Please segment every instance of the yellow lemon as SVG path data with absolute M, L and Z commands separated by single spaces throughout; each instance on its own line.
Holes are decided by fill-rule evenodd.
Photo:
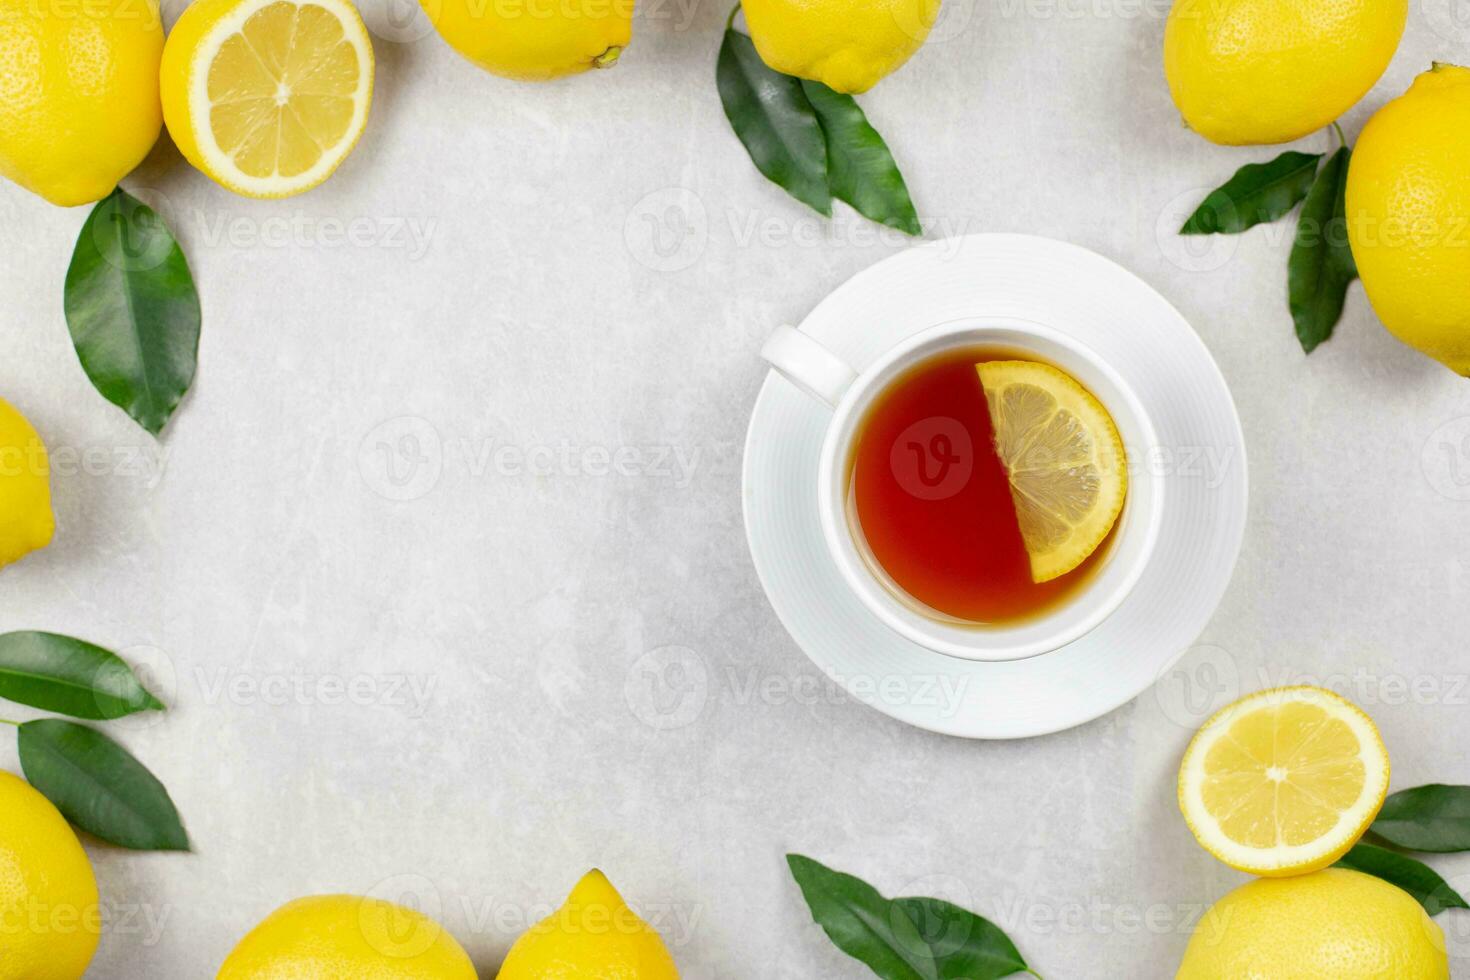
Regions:
M 1218 712 L 1196 734 L 1185 753 L 1178 779 L 1179 806 L 1197 841 L 1214 856 L 1237 870 L 1268 876 L 1298 875 L 1328 866 L 1345 854 L 1373 821 L 1385 798 L 1390 772 L 1388 754 L 1371 719 L 1356 706 L 1331 691 L 1303 686 L 1265 690 L 1246 696 Z
M 0 567 L 13 562 L 49 544 L 55 531 L 50 499 L 48 454 L 42 439 L 26 419 L 8 403 L 0 398 Z
M 1226 895 L 1201 918 L 1187 947 L 1176 980 L 1327 978 L 1334 980 L 1446 980 L 1450 976 L 1443 933 L 1411 896 L 1383 880 L 1351 870 L 1332 868 L 1297 877 L 1253 880 Z
M 513 945 L 497 976 L 501 980 L 678 980 L 675 964 L 657 933 L 631 910 L 602 872 L 593 869 L 578 882 L 562 908 L 535 925 Z
M 366 124 L 372 94 L 374 63 L 370 40 L 360 16 L 349 0 L 198 0 L 185 11 L 169 35 L 162 62 L 162 96 L 165 122 L 180 151 L 193 165 L 224 187 L 248 197 L 277 198 L 300 193 L 324 181 L 352 151 Z
M 862 93 L 904 64 L 924 44 L 940 10 L 940 0 L 866 0 L 860 4 L 836 0 L 743 0 L 741 5 L 752 40 L 765 63 L 779 72 L 821 82 L 838 92 Z
M 1459 374 L 1470 375 L 1470 203 L 1470 69 L 1442 64 L 1419 76 L 1405 94 L 1387 104 L 1372 117 L 1358 138 L 1350 163 L 1346 191 L 1349 242 L 1368 298 L 1385 327 L 1401 341 L 1444 363 Z
M 101 929 L 101 914 L 97 887 L 91 865 L 73 830 L 55 807 L 27 783 L 11 773 L 0 771 L 0 980 L 76 980 L 83 975 L 97 947 Z
M 0 174 L 55 204 L 69 206 L 98 201 L 144 159 L 160 132 L 159 67 L 164 38 L 156 0 L 108 0 L 100 4 L 47 2 L 43 0 L 0 0 Z
M 323 895 L 292 900 L 269 915 L 241 940 L 219 969 L 218 980 L 453 980 L 476 980 L 476 972 L 467 954 L 448 932 L 432 919 L 416 911 L 379 899 L 346 895 Z
M 542 81 L 615 65 L 631 39 L 634 0 L 421 0 L 421 5 L 442 38 L 462 56 L 492 74 L 520 81 Z
M 1300 138 L 1334 121 L 1366 94 L 1387 67 L 1400 41 L 1407 17 L 1407 0 L 1176 0 L 1167 18 L 1164 43 L 1165 74 L 1174 101 L 1188 126 L 1212 142 L 1231 145 L 1280 143 Z
M 1050 581 L 1078 567 L 1104 541 L 1121 512 L 1127 488 L 1126 455 L 1114 421 L 1098 401 L 1070 376 L 1051 366 L 1031 361 L 993 361 L 976 364 L 990 414 L 997 454 L 1006 468 L 1021 534 L 1028 553 L 1033 581 Z

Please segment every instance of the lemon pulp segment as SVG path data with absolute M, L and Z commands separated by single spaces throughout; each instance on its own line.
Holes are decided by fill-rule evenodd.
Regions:
M 281 197 L 307 190 L 324 180 L 349 154 L 365 126 L 371 98 L 373 61 L 366 29 L 354 8 L 343 0 L 205 0 L 195 6 L 206 24 L 180 22 L 178 45 L 189 47 L 183 81 L 175 83 L 170 71 L 173 61 L 166 50 L 164 100 L 171 131 L 186 129 L 179 146 L 198 168 L 228 188 L 253 197 Z
M 1387 754 L 1372 722 L 1356 707 L 1331 692 L 1316 688 L 1298 687 L 1259 692 L 1225 709 L 1202 728 L 1188 749 L 1180 773 L 1180 806 L 1200 844 L 1231 866 L 1262 875 L 1296 874 L 1326 866 L 1337 860 L 1367 828 L 1385 798 L 1389 769 Z
M 1113 420 L 1097 399 L 1066 373 L 1038 361 L 1004 360 L 976 364 L 990 413 L 997 454 L 1006 469 L 1022 537 L 1029 556 L 1033 581 L 1044 582 L 1062 576 L 1084 562 L 1104 541 L 1122 510 L 1127 484 L 1124 448 Z

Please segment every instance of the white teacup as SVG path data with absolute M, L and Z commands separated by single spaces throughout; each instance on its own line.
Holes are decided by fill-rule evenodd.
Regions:
M 818 466 L 818 505 L 825 541 L 846 583 L 879 619 L 903 636 L 933 651 L 971 660 L 1002 661 L 1022 659 L 1058 649 L 1091 631 L 1119 606 L 1143 573 L 1159 533 L 1164 491 L 1162 472 L 1143 464 L 1157 444 L 1154 430 L 1138 398 L 1115 371 L 1084 345 L 1049 326 L 1013 317 L 993 316 L 944 323 L 915 334 L 885 353 L 860 373 L 808 335 L 790 327 L 780 327 L 762 348 L 762 357 L 796 385 L 833 408 Z M 1069 373 L 1098 398 L 1115 420 L 1129 460 L 1129 488 L 1115 533 L 1101 564 L 1074 594 L 1050 610 L 1015 623 L 997 625 L 962 622 L 921 606 L 888 579 L 868 550 L 849 508 L 849 462 L 859 427 L 875 397 L 908 368 L 941 352 L 966 347 L 1000 348 L 1030 354 Z

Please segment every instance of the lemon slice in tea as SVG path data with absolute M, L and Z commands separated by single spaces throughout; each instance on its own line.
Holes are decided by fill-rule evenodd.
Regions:
M 1355 705 L 1330 691 L 1306 686 L 1264 690 L 1241 699 L 1217 713 L 1196 734 L 1185 753 L 1178 780 L 1179 806 L 1191 831 L 1205 849 L 1232 868 L 1262 876 L 1283 876 L 1307 873 L 1332 864 L 1347 852 L 1373 821 L 1385 798 L 1390 770 L 1387 752 L 1373 722 Z
M 1007 471 L 1013 502 L 1035 582 L 1047 582 L 1071 571 L 1087 559 L 1106 538 L 1121 511 L 1127 488 L 1125 452 L 1114 422 L 1101 403 L 1071 377 L 1054 367 L 1034 361 L 1007 360 L 978 363 L 976 368 L 985 393 L 993 427 L 996 452 Z
M 344 0 L 198 0 L 186 9 L 167 39 L 161 69 L 161 93 L 168 130 L 185 157 L 213 180 L 236 192 L 250 197 L 277 198 L 299 193 L 323 182 L 348 155 L 365 127 L 371 98 L 374 62 L 368 33 L 353 4 Z

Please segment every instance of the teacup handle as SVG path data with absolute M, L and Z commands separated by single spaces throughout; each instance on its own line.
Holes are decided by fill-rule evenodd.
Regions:
M 808 335 L 790 326 L 781 326 L 774 331 L 761 350 L 761 357 L 792 382 L 814 397 L 835 408 L 858 375 L 850 366 Z

